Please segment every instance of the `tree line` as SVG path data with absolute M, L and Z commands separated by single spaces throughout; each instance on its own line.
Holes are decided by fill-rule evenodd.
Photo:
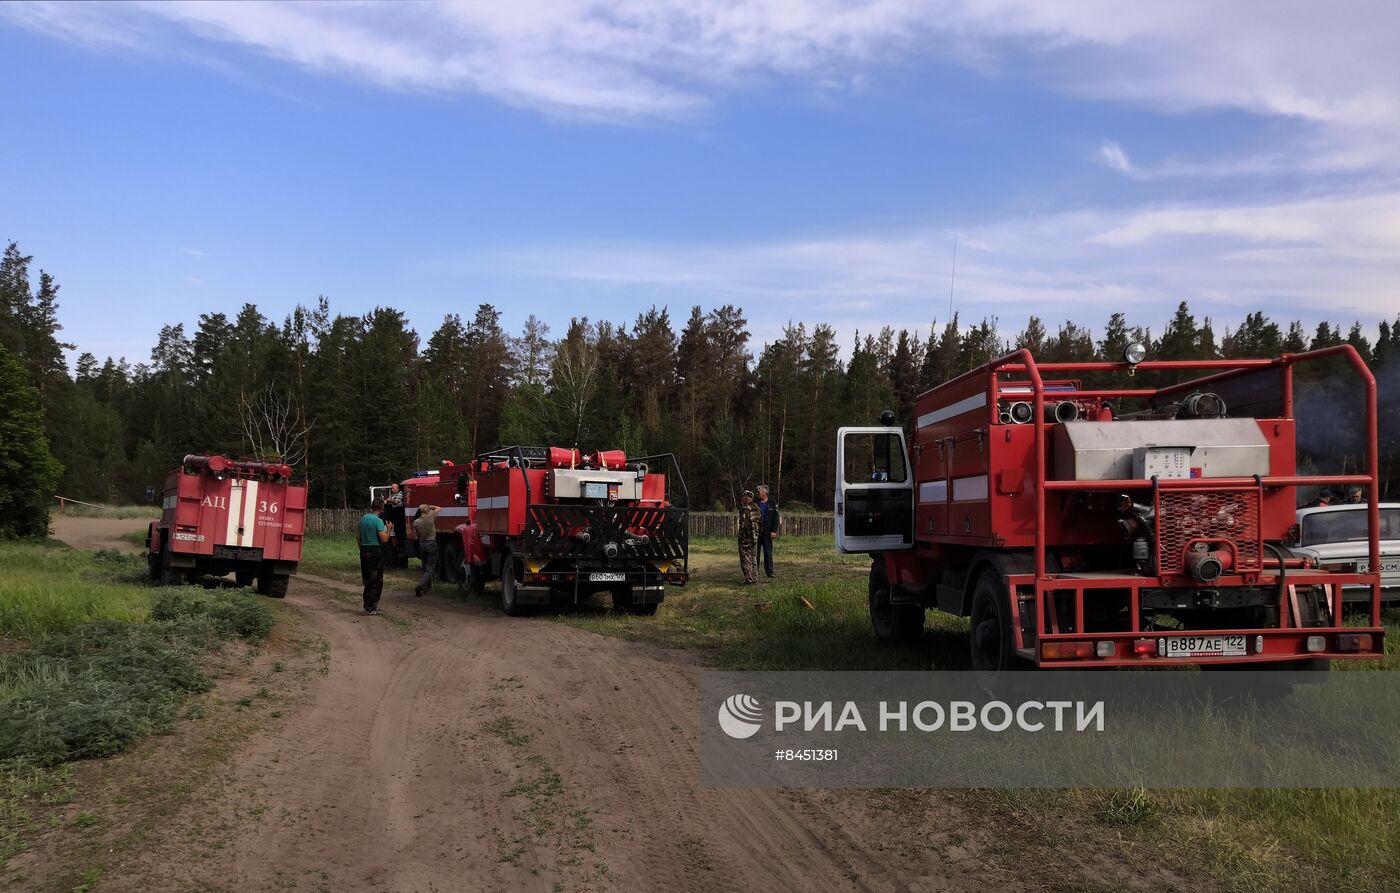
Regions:
M 1127 343 L 1141 340 L 1155 359 L 1262 356 L 1345 343 L 1354 345 L 1382 378 L 1384 478 L 1393 483 L 1400 474 L 1396 396 L 1400 396 L 1400 318 L 1382 322 L 1373 342 L 1362 325 L 1279 323 L 1256 311 L 1218 334 L 1210 318 L 1198 319 L 1184 301 L 1159 334 L 1113 312 L 1098 335 L 1071 319 L 1050 330 L 1038 316 L 1008 338 L 991 316 L 969 325 L 955 315 L 920 332 L 886 326 L 855 334 L 844 352 L 837 332 L 827 323 L 791 323 L 771 343 L 755 345 L 742 309 L 729 304 L 673 318 L 668 307 L 652 307 L 628 322 L 575 317 L 557 329 L 531 315 L 517 334 L 504 330 L 498 307 L 482 302 L 469 317 L 448 313 L 424 341 L 401 310 L 382 306 L 362 315 L 335 314 L 324 296 L 274 321 L 249 302 L 234 314 L 205 312 L 189 331 L 182 322 L 161 326 L 149 357 L 136 361 L 81 352 L 70 370 L 58 312 L 59 284 L 11 242 L 0 261 L 0 382 L 22 387 L 36 410 L 32 427 L 56 461 L 49 476 L 28 481 L 30 495 L 52 492 L 95 501 L 141 502 L 186 452 L 271 453 L 296 464 L 310 481 L 313 506 L 363 505 L 370 486 L 506 444 L 623 448 L 631 455 L 675 452 L 687 478 L 693 508 L 732 507 L 742 489 L 767 481 L 789 508 L 830 508 L 835 470 L 834 430 L 842 424 L 873 424 L 887 407 L 908 425 L 918 393 L 1016 347 L 1029 347 L 1041 361 L 1118 359 Z M 1300 373 L 1300 444 L 1307 466 L 1328 470 L 1357 467 L 1361 442 L 1353 381 L 1333 366 Z M 1343 415 L 1308 428 L 1304 409 L 1333 414 L 1348 406 Z

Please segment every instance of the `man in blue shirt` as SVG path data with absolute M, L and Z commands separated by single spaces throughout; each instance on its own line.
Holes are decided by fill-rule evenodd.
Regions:
M 383 544 L 388 542 L 391 531 L 381 517 L 384 506 L 384 499 L 375 499 L 369 512 L 360 519 L 358 527 L 358 540 L 363 588 L 363 608 L 366 615 L 374 615 L 378 613 L 377 607 L 383 590 Z
M 761 518 L 759 537 L 759 546 L 762 552 L 765 573 L 768 578 L 774 577 L 773 551 L 774 540 L 778 534 L 779 524 L 779 514 L 775 502 L 770 501 L 768 485 L 758 485 L 757 490 L 758 500 L 756 504 L 759 509 Z

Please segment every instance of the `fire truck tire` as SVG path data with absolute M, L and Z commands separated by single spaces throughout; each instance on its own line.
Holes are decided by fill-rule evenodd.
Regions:
M 971 655 L 974 671 L 994 677 L 1015 667 L 1016 661 L 1014 639 L 1012 633 L 1009 597 L 999 575 L 989 570 L 980 573 L 976 581 L 972 597 L 969 634 Z
M 256 577 L 255 572 L 248 570 L 235 571 L 235 582 L 238 587 L 247 588 L 253 586 Z
M 148 561 L 148 576 L 151 581 L 159 581 L 161 578 L 161 552 L 153 551 L 148 551 L 147 557 Z
M 289 575 L 267 573 L 259 576 L 257 591 L 261 594 L 273 598 L 285 598 L 288 590 L 289 580 Z
M 160 563 L 158 579 L 160 585 L 165 586 L 175 585 L 182 582 L 180 571 L 173 567 L 171 552 L 168 547 L 168 542 L 163 537 L 160 555 Z
M 485 590 L 487 566 L 483 565 L 476 565 L 464 562 L 461 566 L 461 571 L 458 580 L 458 584 L 463 593 L 467 595 L 481 595 Z
M 501 599 L 502 609 L 505 614 L 512 617 L 526 616 L 529 612 L 529 606 L 521 604 L 517 599 L 517 582 L 518 564 L 512 555 L 506 554 L 502 564 L 502 594 Z
M 891 604 L 891 589 L 885 570 L 883 560 L 876 558 L 872 562 L 869 578 L 869 593 L 868 602 L 870 618 L 877 638 L 882 643 L 891 644 L 898 643 L 913 644 L 921 641 L 924 631 L 925 611 L 922 605 L 912 604 Z
M 657 602 L 645 603 L 635 602 L 633 586 L 628 585 L 614 587 L 611 592 L 613 607 L 615 612 L 628 614 L 636 616 L 654 616 L 659 606 Z
M 455 583 L 460 593 L 464 595 L 467 593 L 462 551 L 459 543 L 449 540 L 440 546 L 440 556 L 437 569 L 439 578 L 444 582 Z

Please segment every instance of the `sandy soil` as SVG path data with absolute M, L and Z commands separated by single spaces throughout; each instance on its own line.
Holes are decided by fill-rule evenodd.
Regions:
M 697 668 L 685 655 L 582 632 L 544 618 L 512 619 L 479 607 L 387 589 L 384 616 L 363 617 L 354 586 L 304 575 L 295 578 L 287 602 L 309 632 L 329 644 L 329 671 L 314 676 L 270 730 L 236 749 L 226 781 L 195 793 L 165 836 L 103 879 L 102 890 L 382 889 L 387 890 L 965 890 L 1202 889 L 1202 884 L 1157 868 L 1129 843 L 1066 826 L 1063 835 L 1047 833 L 1045 821 L 1028 819 L 1022 828 L 975 792 L 718 791 L 699 787 Z M 58 518 L 56 535 L 83 548 L 133 548 L 119 538 L 142 522 Z M 196 821 L 219 832 L 218 846 L 192 854 L 178 830 Z

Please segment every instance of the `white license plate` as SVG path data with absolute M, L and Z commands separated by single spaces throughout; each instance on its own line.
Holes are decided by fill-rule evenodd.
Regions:
M 627 574 L 619 572 L 600 572 L 590 574 L 588 579 L 592 582 L 624 582 Z
M 1246 647 L 1246 637 L 1242 635 L 1217 635 L 1215 636 L 1176 636 L 1163 638 L 1164 656 L 1170 658 L 1216 657 L 1245 656 L 1247 652 Z
M 1400 573 L 1400 559 L 1382 559 L 1379 571 L 1383 574 L 1391 574 Z M 1370 564 L 1369 560 L 1363 560 L 1356 563 L 1357 573 L 1368 573 L 1370 570 Z

